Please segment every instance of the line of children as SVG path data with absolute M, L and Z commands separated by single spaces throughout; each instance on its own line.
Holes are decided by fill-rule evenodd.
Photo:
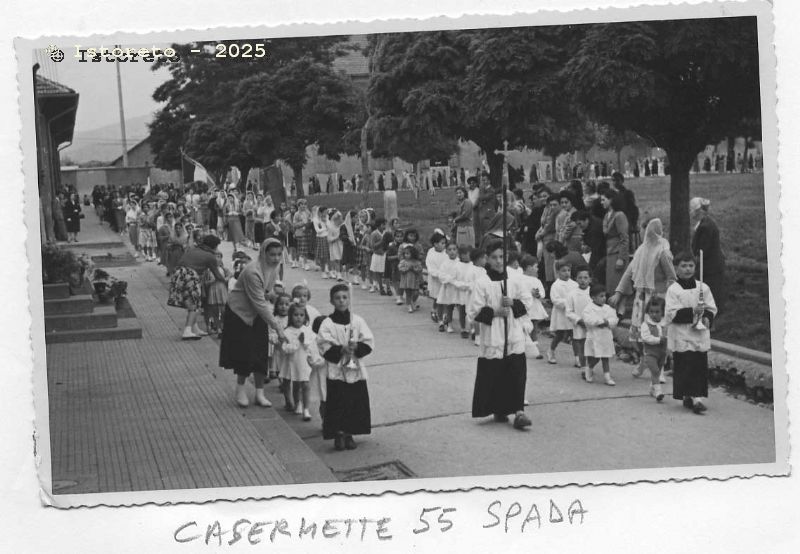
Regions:
M 423 268 L 419 256 L 418 249 L 412 244 L 406 242 L 401 249 L 401 259 L 398 264 L 398 271 L 400 275 L 399 286 L 401 295 L 405 298 L 405 303 L 410 314 L 419 309 L 418 299 L 419 295 L 419 288 L 422 281 Z
M 586 339 L 586 325 L 583 319 L 583 313 L 586 308 L 591 302 L 590 290 L 591 282 L 591 269 L 587 266 L 580 266 L 575 271 L 577 287 L 572 292 L 567 300 L 566 311 L 567 317 L 573 325 L 572 332 L 572 341 L 573 353 L 576 359 L 576 364 L 583 378 L 585 378 L 586 366 L 586 360 L 584 347 Z

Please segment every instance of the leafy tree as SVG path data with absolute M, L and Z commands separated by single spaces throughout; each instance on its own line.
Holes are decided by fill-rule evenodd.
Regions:
M 441 149 L 450 147 L 457 138 L 474 141 L 486 154 L 492 183 L 498 187 L 502 174 L 503 155 L 495 154 L 507 139 L 511 148 L 540 148 L 549 143 L 555 148 L 556 140 L 566 140 L 556 129 L 569 127 L 575 116 L 564 93 L 561 70 L 569 58 L 570 47 L 578 33 L 573 27 L 525 28 L 458 31 L 383 35 L 371 53 L 373 72 L 369 88 L 369 104 L 376 122 L 377 144 L 384 144 L 403 159 L 439 156 Z
M 697 153 L 707 145 L 730 135 L 753 134 L 760 123 L 760 106 L 756 17 L 706 19 L 604 24 L 589 26 L 564 70 L 569 86 L 586 111 L 598 121 L 607 123 L 618 129 L 629 129 L 652 141 L 667 152 L 670 164 L 670 241 L 674 251 L 688 248 L 690 239 L 688 204 L 690 195 L 689 172 Z
M 592 124 L 595 129 L 596 144 L 602 148 L 614 151 L 617 156 L 617 170 L 621 170 L 623 164 L 621 154 L 624 147 L 645 142 L 639 135 L 632 131 L 628 130 L 619 131 L 608 125 Z
M 274 73 L 259 74 L 243 80 L 238 88 L 232 112 L 242 143 L 249 154 L 256 157 L 261 164 L 271 164 L 277 159 L 284 160 L 295 172 L 298 194 L 302 194 L 302 172 L 307 160 L 306 148 L 315 145 L 319 154 L 338 160 L 342 152 L 353 153 L 357 152 L 354 137 L 359 127 L 359 98 L 350 80 L 335 72 L 332 68 L 309 57 L 300 59 L 286 65 Z
M 299 58 L 309 58 L 321 64 L 330 65 L 336 57 L 346 51 L 343 36 L 312 37 L 205 42 L 172 45 L 181 60 L 176 63 L 158 59 L 151 69 L 167 68 L 172 77 L 153 92 L 153 99 L 164 104 L 150 124 L 151 142 L 157 166 L 167 169 L 177 169 L 181 167 L 180 147 L 217 175 L 223 174 L 231 164 L 239 167 L 245 181 L 248 169 L 256 165 L 258 156 L 252 156 L 236 135 L 231 111 L 239 81 L 258 74 L 274 73 Z M 265 57 L 232 59 L 217 57 L 216 43 L 229 45 L 243 42 L 264 45 Z

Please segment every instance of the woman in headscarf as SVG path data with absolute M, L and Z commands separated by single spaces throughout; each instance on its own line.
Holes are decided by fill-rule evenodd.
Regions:
M 721 246 L 719 229 L 715 221 L 708 212 L 711 201 L 704 198 L 696 197 L 691 199 L 689 205 L 690 215 L 694 228 L 691 244 L 692 252 L 696 259 L 696 278 L 699 279 L 700 257 L 700 251 L 703 251 L 703 280 L 711 290 L 718 310 L 717 315 L 724 310 L 727 298 L 725 287 L 725 258 Z
M 197 340 L 208 333 L 199 328 L 197 322 L 197 310 L 200 305 L 202 290 L 202 284 L 201 277 L 208 269 L 216 280 L 224 282 L 225 278 L 219 269 L 219 264 L 216 254 L 216 249 L 220 242 L 219 238 L 212 235 L 206 235 L 198 245 L 185 251 L 177 263 L 177 267 L 171 279 L 169 296 L 167 302 L 169 306 L 186 308 L 187 312 L 186 320 L 182 340 Z
M 241 204 L 234 194 L 228 194 L 225 206 L 226 220 L 228 235 L 228 240 L 232 243 L 234 252 L 237 252 L 237 247 L 245 242 L 240 216 L 241 210 Z
M 677 279 L 673 263 L 673 258 L 668 241 L 663 236 L 663 227 L 661 219 L 655 218 L 647 223 L 643 241 L 634 254 L 633 258 L 623 274 L 613 294 L 607 302 L 613 307 L 618 307 L 623 296 L 633 295 L 633 302 L 630 329 L 630 340 L 635 343 L 640 343 L 640 328 L 644 320 L 646 306 L 653 296 L 664 298 L 668 287 Z M 640 376 L 645 368 L 643 358 L 639 367 L 633 372 L 636 377 Z
M 458 205 L 458 211 L 456 216 L 453 220 L 456 226 L 456 243 L 459 245 L 467 245 L 474 248 L 475 242 L 475 238 L 473 220 L 473 206 L 468 197 L 466 189 L 460 186 L 455 189 L 455 194 Z
M 606 290 L 609 295 L 614 293 L 627 265 L 630 256 L 629 247 L 629 227 L 627 218 L 620 205 L 621 198 L 615 191 L 608 189 L 601 193 L 600 200 L 603 207 L 606 211 L 603 221 L 603 231 L 606 238 L 606 258 L 605 262 L 606 278 Z
M 263 389 L 268 365 L 268 327 L 273 329 L 282 343 L 287 341 L 284 331 L 274 317 L 272 304 L 276 297 L 273 289 L 277 280 L 282 260 L 283 247 L 279 240 L 267 238 L 260 246 L 258 258 L 249 263 L 242 271 L 230 293 L 223 318 L 223 332 L 220 347 L 219 365 L 224 368 L 233 370 L 237 376 L 236 403 L 245 408 L 249 403 L 246 387 L 247 376 L 253 374 L 256 392 L 255 397 L 256 404 L 267 407 L 272 405 L 264 395 Z
M 294 215 L 292 225 L 297 245 L 297 249 L 299 266 L 307 271 L 311 268 L 309 261 L 311 250 L 311 246 L 315 238 L 313 230 L 309 232 L 308 225 L 311 221 L 312 214 L 307 206 L 307 201 L 302 198 L 297 200 L 297 211 Z
M 255 231 L 256 211 L 257 207 L 254 194 L 252 191 L 248 191 L 242 206 L 242 210 L 245 217 L 245 235 L 248 245 L 253 246 L 255 243 Z
M 536 233 L 535 237 L 538 243 L 542 245 L 539 255 L 544 267 L 546 290 L 549 292 L 550 285 L 555 281 L 555 259 L 552 253 L 546 250 L 545 245 L 554 240 L 556 236 L 556 226 L 555 228 L 556 217 L 560 209 L 559 200 L 558 195 L 552 194 L 547 198 L 547 203 L 543 211 L 539 229 Z

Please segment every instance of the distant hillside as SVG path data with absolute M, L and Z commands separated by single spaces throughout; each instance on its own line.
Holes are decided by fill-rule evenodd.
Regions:
M 62 151 L 62 159 L 64 155 L 77 164 L 85 163 L 94 160 L 106 162 L 111 162 L 122 154 L 121 137 L 119 124 L 113 124 L 90 130 L 75 133 L 72 145 Z M 153 115 L 144 115 L 126 119 L 127 148 L 130 149 L 149 135 L 147 125 Z

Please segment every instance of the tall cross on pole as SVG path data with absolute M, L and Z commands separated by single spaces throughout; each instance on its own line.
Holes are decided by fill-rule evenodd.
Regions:
M 508 156 L 509 152 L 508 147 L 508 140 L 503 141 L 504 148 L 502 151 L 498 150 L 494 151 L 495 155 L 503 155 L 504 159 L 503 168 L 503 173 L 501 187 L 502 214 L 503 262 L 503 271 L 502 296 L 506 296 L 508 292 L 507 273 L 507 250 L 508 246 L 507 231 L 507 197 L 508 175 Z M 508 341 L 508 320 L 504 316 L 504 359 L 507 355 Z

